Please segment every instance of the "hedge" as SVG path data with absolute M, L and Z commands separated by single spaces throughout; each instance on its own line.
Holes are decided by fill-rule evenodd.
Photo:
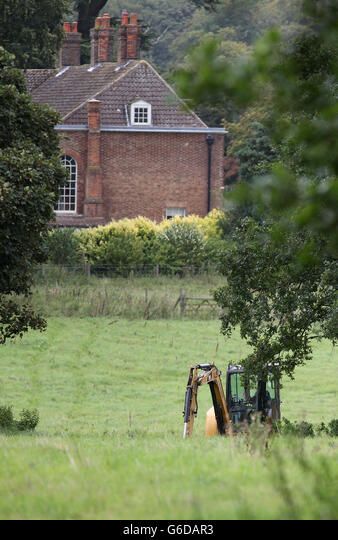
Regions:
M 94 270 L 110 267 L 116 274 L 123 275 L 135 270 L 140 271 L 151 268 L 160 267 L 162 273 L 180 273 L 184 271 L 195 272 L 207 268 L 218 268 L 221 262 L 223 254 L 226 248 L 226 242 L 222 237 L 221 230 L 219 226 L 220 219 L 224 216 L 222 212 L 214 210 L 207 217 L 203 218 L 193 215 L 183 218 L 178 217 L 171 220 L 165 220 L 158 224 L 144 217 L 114 221 L 105 226 L 81 230 L 55 229 L 49 233 L 46 248 L 50 263 L 63 265 L 76 266 L 80 262 L 90 264 Z

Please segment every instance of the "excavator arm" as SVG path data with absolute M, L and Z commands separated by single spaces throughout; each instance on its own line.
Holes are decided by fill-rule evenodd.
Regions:
M 214 408 L 217 425 L 217 429 L 219 434 L 223 435 L 231 431 L 231 422 L 221 379 L 221 373 L 214 364 L 198 364 L 190 369 L 188 381 L 186 389 L 184 409 L 184 425 L 183 438 L 191 436 L 193 431 L 194 420 L 198 412 L 198 404 L 197 400 L 198 388 L 204 384 L 208 384 L 210 389 Z

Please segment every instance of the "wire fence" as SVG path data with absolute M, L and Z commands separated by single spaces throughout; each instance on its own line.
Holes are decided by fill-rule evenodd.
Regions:
M 111 316 L 131 319 L 140 318 L 147 320 L 154 319 L 186 318 L 197 319 L 213 319 L 219 317 L 220 311 L 213 297 L 213 291 L 222 284 L 222 276 L 213 272 L 189 267 L 181 268 L 173 274 L 161 272 L 161 268 L 148 267 L 144 273 L 144 267 L 136 272 L 134 268 L 125 267 L 125 273 L 121 273 L 121 267 L 103 266 L 97 267 L 82 265 L 68 267 L 45 265 L 36 269 L 35 273 L 33 301 L 36 307 L 47 316 L 86 316 L 90 317 Z
M 198 266 L 187 266 L 159 265 L 107 265 L 86 263 L 72 266 L 62 265 L 42 265 L 35 268 L 35 277 L 48 277 L 56 272 L 62 275 L 83 275 L 89 277 L 93 276 L 112 277 L 124 277 L 128 278 L 148 276 L 153 277 L 165 276 L 174 277 L 187 277 L 217 275 L 221 275 L 217 266 L 211 264 Z

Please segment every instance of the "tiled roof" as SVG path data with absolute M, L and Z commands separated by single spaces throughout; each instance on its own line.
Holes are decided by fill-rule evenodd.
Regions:
M 57 71 L 53 69 L 31 69 L 33 70 L 28 70 L 24 72 L 26 80 L 27 88 L 29 92 L 33 92 L 37 88 L 43 84 L 48 78 L 53 76 Z
M 193 128 L 206 127 L 204 123 L 191 111 L 186 109 L 183 103 L 169 86 L 146 61 L 131 61 L 124 65 L 119 65 L 115 63 L 107 63 L 99 65 L 92 69 L 87 65 L 70 67 L 60 71 L 51 71 L 49 77 L 45 78 L 40 86 L 33 86 L 32 95 L 34 101 L 48 104 L 59 112 L 64 123 L 75 125 L 87 125 L 87 101 L 94 98 L 101 101 L 102 119 L 102 125 L 128 126 L 128 117 L 129 105 L 136 100 L 144 100 L 152 105 L 152 124 L 156 127 L 189 127 Z M 31 72 L 41 70 L 28 70 L 27 78 L 33 80 L 39 76 Z

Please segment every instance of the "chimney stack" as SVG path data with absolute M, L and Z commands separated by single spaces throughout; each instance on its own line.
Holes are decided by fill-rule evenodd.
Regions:
M 114 31 L 111 25 L 111 19 L 110 14 L 106 13 L 102 16 L 97 18 L 95 24 L 95 28 L 91 32 L 91 65 L 93 66 L 99 63 L 111 62 L 113 53 L 113 35 Z
M 85 194 L 84 211 L 84 215 L 89 218 L 103 218 L 104 209 L 103 198 L 103 182 L 101 156 L 101 102 L 97 100 L 93 99 L 88 102 L 88 139 L 87 168 Z
M 140 59 L 141 28 L 138 19 L 138 15 L 134 13 L 130 14 L 125 9 L 122 13 L 121 24 L 119 31 L 118 61 L 120 63 L 130 60 Z
M 64 22 L 64 39 L 60 53 L 59 63 L 60 67 L 73 66 L 79 66 L 81 63 L 81 35 L 78 31 L 78 23 L 76 22 L 72 23 L 68 22 Z

